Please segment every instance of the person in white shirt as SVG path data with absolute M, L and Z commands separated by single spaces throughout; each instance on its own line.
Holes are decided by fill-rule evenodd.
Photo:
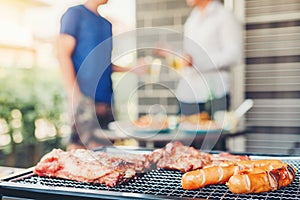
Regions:
M 180 112 L 184 115 L 189 115 L 205 111 L 212 115 L 216 110 L 227 110 L 229 105 L 230 79 L 230 67 L 239 63 L 242 59 L 242 31 L 241 26 L 230 11 L 225 9 L 223 5 L 218 0 L 186 0 L 187 4 L 193 8 L 184 26 L 184 40 L 183 42 L 186 65 L 181 79 L 178 84 L 176 92 L 177 97 L 180 103 Z

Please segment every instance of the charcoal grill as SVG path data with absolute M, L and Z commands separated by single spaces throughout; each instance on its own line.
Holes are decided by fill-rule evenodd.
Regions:
M 204 188 L 196 190 L 189 191 L 181 189 L 181 173 L 177 171 L 160 169 L 153 170 L 139 175 L 137 178 L 113 188 L 106 187 L 105 185 L 84 183 L 57 178 L 37 177 L 39 176 L 33 174 L 31 169 L 4 179 L 0 184 L 0 194 L 3 196 L 9 196 L 21 198 L 44 199 L 116 199 L 198 199 L 233 200 L 246 200 L 253 199 L 257 200 L 261 199 L 268 200 L 293 200 L 300 199 L 300 157 L 276 157 L 279 159 L 294 166 L 297 170 L 296 178 L 294 182 L 289 186 L 276 191 L 257 194 L 246 194 L 238 195 L 231 193 L 225 185 L 216 185 L 208 186 Z M 249 156 L 253 159 L 267 159 L 270 157 L 254 156 Z

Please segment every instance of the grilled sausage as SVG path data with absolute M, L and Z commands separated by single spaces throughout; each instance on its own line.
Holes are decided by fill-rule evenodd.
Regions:
M 270 172 L 272 175 L 277 181 L 278 185 L 278 189 L 282 187 L 285 187 L 289 185 L 294 181 L 296 174 L 296 169 L 291 166 L 287 164 L 283 164 L 285 165 L 280 168 L 276 168 L 270 171 Z
M 181 180 L 182 188 L 187 190 L 191 190 L 201 188 L 210 185 L 226 183 L 232 175 L 239 173 L 239 174 L 243 173 L 249 173 L 253 174 L 256 173 L 260 173 L 271 170 L 276 168 L 280 168 L 283 164 L 280 160 L 252 160 L 254 161 L 249 161 L 227 162 L 220 166 L 211 166 L 201 169 L 193 171 L 188 172 L 183 175 Z
M 291 184 L 295 177 L 296 170 L 289 165 L 283 163 L 280 168 L 275 168 L 269 171 L 268 170 L 262 171 L 262 169 L 258 170 L 250 171 L 252 170 L 246 171 L 242 171 L 235 175 L 231 177 L 226 185 L 228 186 L 230 191 L 237 194 L 246 193 L 256 193 L 272 191 L 276 190 Z
M 225 162 L 221 165 L 224 166 L 235 165 L 240 167 L 241 169 L 245 169 L 260 168 L 266 166 L 276 166 L 284 164 L 279 160 L 242 160 L 244 161 L 230 162 Z
M 191 190 L 204 187 L 208 185 L 215 184 L 221 184 L 227 182 L 232 175 L 236 173 L 239 169 L 239 167 L 237 166 L 211 166 L 202 169 L 188 172 L 183 175 L 181 180 L 182 188 L 187 190 Z

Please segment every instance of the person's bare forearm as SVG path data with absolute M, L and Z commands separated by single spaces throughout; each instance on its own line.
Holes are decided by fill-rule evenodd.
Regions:
M 131 68 L 118 66 L 118 65 L 113 64 L 113 72 L 127 72 L 131 70 Z
M 73 65 L 71 58 L 68 58 L 64 57 L 66 58 L 61 58 L 59 64 L 60 62 L 60 66 L 63 82 L 67 92 L 68 97 L 70 100 L 73 96 L 76 97 L 80 94 L 80 90 L 76 80 L 76 77 Z
M 76 75 L 73 62 L 72 61 L 71 57 L 76 44 L 76 40 L 71 36 L 67 35 L 60 35 L 58 42 L 58 59 L 60 66 L 62 77 L 63 82 L 67 92 L 68 98 L 70 105 L 74 108 L 76 108 L 80 98 L 81 94 L 76 78 Z

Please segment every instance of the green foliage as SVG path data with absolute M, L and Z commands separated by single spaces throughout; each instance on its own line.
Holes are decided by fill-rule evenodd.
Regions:
M 11 111 L 15 109 L 19 110 L 22 114 L 22 126 L 20 127 L 23 137 L 23 144 L 33 144 L 37 142 L 34 132 L 35 130 L 35 120 L 41 118 L 45 118 L 55 125 L 58 130 L 59 127 L 61 114 L 65 111 L 65 103 L 64 92 L 58 71 L 41 68 L 22 69 L 12 68 L 0 68 L 0 119 L 4 118 L 10 126 L 10 134 L 12 134 L 14 128 L 11 124 L 12 118 Z

